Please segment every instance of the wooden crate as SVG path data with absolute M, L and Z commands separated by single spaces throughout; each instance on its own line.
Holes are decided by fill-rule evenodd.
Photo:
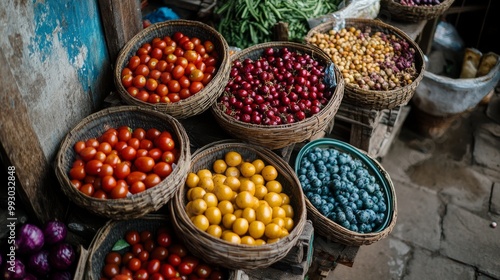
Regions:
M 335 125 L 332 130 L 327 136 L 344 141 L 367 152 L 371 156 L 375 158 L 383 158 L 387 153 L 395 135 L 398 133 L 409 111 L 410 107 L 406 106 L 397 107 L 393 109 L 379 110 L 370 110 L 358 108 L 352 105 L 342 103 L 335 117 Z

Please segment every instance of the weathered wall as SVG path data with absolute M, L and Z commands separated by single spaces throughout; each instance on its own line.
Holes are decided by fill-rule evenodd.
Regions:
M 50 197 L 61 190 L 54 179 L 52 165 L 61 140 L 72 127 L 89 114 L 101 108 L 102 102 L 113 86 L 110 65 L 98 7 L 98 0 L 71 1 L 67 0 L 51 1 L 47 0 L 21 1 L 2 1 L 0 8 L 0 105 L 0 142 L 7 158 L 8 164 L 16 166 L 16 176 L 19 181 L 18 192 L 32 204 L 36 215 L 44 217 L 53 214 L 60 215 L 59 208 Z

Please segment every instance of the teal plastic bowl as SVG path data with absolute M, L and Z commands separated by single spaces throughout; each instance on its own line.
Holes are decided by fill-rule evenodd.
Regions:
M 352 231 L 343 227 L 321 214 L 309 201 L 306 196 L 307 207 L 315 209 L 309 209 L 308 215 L 315 216 L 311 219 L 319 225 L 314 228 L 323 236 L 342 235 L 336 239 L 345 239 L 343 243 L 351 245 L 364 245 L 369 244 L 387 235 L 393 229 L 396 218 L 396 199 L 393 185 L 389 175 L 378 162 L 363 151 L 345 142 L 339 140 L 328 138 L 320 138 L 312 141 L 303 146 L 298 153 L 296 158 L 294 168 L 297 175 L 303 158 L 312 148 L 321 148 L 325 149 L 332 148 L 341 152 L 350 154 L 352 158 L 361 160 L 370 175 L 374 176 L 382 191 L 387 205 L 384 220 L 379 226 L 368 233 L 361 233 Z M 333 229 L 331 224 L 337 225 Z M 337 231 L 340 227 L 341 232 Z

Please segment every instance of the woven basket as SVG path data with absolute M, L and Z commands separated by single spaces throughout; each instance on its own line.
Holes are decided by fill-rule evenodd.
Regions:
M 178 119 L 182 119 L 202 113 L 210 107 L 212 103 L 216 101 L 218 95 L 228 81 L 230 68 L 229 51 L 227 43 L 220 33 L 208 25 L 197 21 L 183 20 L 170 20 L 151 25 L 137 34 L 129 41 L 125 45 L 120 52 L 115 63 L 114 76 L 115 85 L 118 92 L 125 103 L 132 105 L 137 105 L 153 109 L 167 113 Z M 186 99 L 173 103 L 161 103 L 153 104 L 142 101 L 131 96 L 126 90 L 121 81 L 121 73 L 127 64 L 129 60 L 135 53 L 139 47 L 157 37 L 171 36 L 178 31 L 190 37 L 197 37 L 203 41 L 208 40 L 213 42 L 214 48 L 218 55 L 218 60 L 217 71 L 213 78 L 202 90 Z
M 263 147 L 249 145 L 245 143 L 228 140 L 223 140 L 203 146 L 192 155 L 191 172 L 206 168 L 210 170 L 215 159 L 223 158 L 226 152 L 233 150 L 239 152 L 245 160 L 261 159 L 267 164 L 271 164 L 275 166 L 279 174 L 277 180 L 283 185 L 283 192 L 289 195 L 294 212 L 294 227 L 287 236 L 274 243 L 257 246 L 233 244 L 212 236 L 194 226 L 185 211 L 187 186 L 182 186 L 169 204 L 173 223 L 178 235 L 182 237 L 190 251 L 197 255 L 202 256 L 209 262 L 225 267 L 235 269 L 254 269 L 266 267 L 284 258 L 297 241 L 303 231 L 306 221 L 306 210 L 304 198 L 300 185 L 294 171 L 285 161 L 270 150 Z
M 131 230 L 135 230 L 139 231 L 148 230 L 153 233 L 162 226 L 171 226 L 168 216 L 156 214 L 149 214 L 137 219 L 135 219 L 124 221 L 116 221 L 110 220 L 97 232 L 89 247 L 85 270 L 86 271 L 86 275 L 85 279 L 96 280 L 101 279 L 100 275 L 103 267 L 106 254 L 111 251 L 114 245 L 118 240 L 123 239 L 127 231 Z M 227 271 L 228 280 L 235 280 L 235 275 L 234 271 Z
M 397 89 L 389 90 L 364 90 L 347 83 L 345 84 L 345 88 L 343 102 L 345 102 L 361 108 L 379 110 L 392 109 L 398 106 L 407 104 L 412 97 L 418 85 L 423 77 L 425 67 L 424 60 L 424 55 L 418 45 L 405 33 L 399 29 L 390 25 L 384 23 L 379 20 L 365 19 L 349 18 L 345 20 L 345 28 L 352 27 L 363 29 L 368 26 L 372 28 L 372 32 L 380 31 L 389 34 L 393 34 L 402 39 L 408 42 L 411 47 L 415 49 L 415 61 L 416 77 L 411 84 Z M 316 33 L 325 33 L 331 30 L 336 23 L 335 21 L 329 21 L 312 28 L 305 37 L 306 42 Z
M 260 145 L 272 149 L 277 149 L 308 140 L 317 133 L 325 131 L 327 126 L 334 118 L 337 111 L 340 106 L 344 93 L 344 82 L 338 68 L 334 66 L 336 80 L 337 84 L 330 100 L 324 108 L 317 114 L 295 123 L 278 125 L 274 126 L 251 124 L 240 121 L 226 114 L 218 102 L 214 103 L 211 108 L 212 112 L 220 126 L 230 134 L 237 138 L 250 143 Z M 291 42 L 271 42 L 267 43 L 263 43 L 250 47 L 232 55 L 232 61 L 248 58 L 256 60 L 262 55 L 265 49 L 271 47 L 275 49 L 286 47 L 291 51 L 304 53 L 308 53 L 316 60 L 325 66 L 331 64 L 331 59 L 321 50 L 315 46 Z
M 404 22 L 416 22 L 424 20 L 429 20 L 437 18 L 446 12 L 455 0 L 443 0 L 440 4 L 431 6 L 408 6 L 400 4 L 399 1 L 393 0 L 380 0 L 381 9 L 381 13 L 384 14 L 389 15 L 391 20 L 394 20 Z
M 296 173 L 297 172 L 302 153 L 309 149 L 316 147 L 324 147 L 333 148 L 342 152 L 351 154 L 355 158 L 362 160 L 367 167 L 371 169 L 370 173 L 377 178 L 380 185 L 384 185 L 385 196 L 387 203 L 387 213 L 385 222 L 379 229 L 369 233 L 361 233 L 352 231 L 345 228 L 330 219 L 326 217 L 306 198 L 307 216 L 312 222 L 316 233 L 319 235 L 340 243 L 351 246 L 369 245 L 389 235 L 392 231 L 396 223 L 397 217 L 397 204 L 395 190 L 391 178 L 379 162 L 371 157 L 364 151 L 344 142 L 332 139 L 325 138 L 315 140 L 309 143 L 300 150 L 295 166 Z
M 76 204 L 96 214 L 113 219 L 128 219 L 142 216 L 150 212 L 158 210 L 172 198 L 180 186 L 184 184 L 190 164 L 190 155 L 189 139 L 184 129 L 178 120 L 169 115 L 149 109 L 136 106 L 118 106 L 102 110 L 85 118 L 65 136 L 61 144 L 56 158 L 55 167 L 56 175 L 64 193 Z M 124 125 L 134 128 L 141 127 L 145 129 L 154 128 L 171 131 L 179 153 L 177 164 L 173 165 L 173 172 L 156 186 L 139 193 L 120 199 L 99 199 L 87 196 L 74 187 L 69 178 L 68 173 L 76 156 L 73 147 L 76 142 L 83 139 L 96 138 L 110 128 Z

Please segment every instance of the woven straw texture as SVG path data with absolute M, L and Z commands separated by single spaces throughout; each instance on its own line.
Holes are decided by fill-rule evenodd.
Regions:
M 183 119 L 200 114 L 209 108 L 216 100 L 219 94 L 229 79 L 230 62 L 229 55 L 229 48 L 227 43 L 220 33 L 208 25 L 197 21 L 183 20 L 171 20 L 151 25 L 137 34 L 129 41 L 125 45 L 120 52 L 115 63 L 114 81 L 117 90 L 124 102 L 131 105 L 137 105 L 153 109 L 167 113 L 178 119 Z M 145 102 L 131 96 L 126 90 L 121 81 L 121 72 L 128 62 L 142 44 L 152 41 L 156 37 L 172 36 L 177 30 L 190 37 L 196 37 L 203 41 L 210 40 L 214 45 L 214 50 L 217 52 L 219 61 L 217 72 L 213 78 L 202 90 L 186 99 L 173 103 L 161 103 L 153 104 Z
M 107 253 L 111 251 L 115 243 L 119 240 L 123 238 L 127 231 L 132 230 L 142 231 L 143 230 L 148 230 L 153 233 L 162 226 L 169 226 L 168 217 L 164 215 L 154 214 L 149 214 L 137 219 L 135 219 L 124 221 L 116 221 L 110 220 L 97 232 L 89 247 L 87 260 L 85 269 L 86 275 L 85 279 L 94 280 L 99 280 L 104 263 L 104 260 Z M 235 280 L 235 275 L 234 271 L 229 271 L 227 280 Z
M 274 243 L 258 246 L 233 244 L 212 236 L 198 229 L 190 220 L 185 210 L 185 206 L 188 201 L 186 197 L 187 186 L 181 187 L 175 197 L 169 204 L 174 227 L 178 233 L 184 240 L 189 250 L 200 255 L 204 255 L 206 260 L 212 263 L 232 269 L 255 269 L 268 266 L 285 257 L 290 250 L 296 243 L 304 228 L 306 220 L 306 209 L 304 197 L 300 184 L 293 170 L 285 161 L 270 150 L 263 147 L 255 146 L 232 140 L 222 140 L 202 147 L 193 154 L 190 171 L 195 172 L 201 169 L 207 168 L 211 170 L 213 162 L 217 159 L 222 158 L 228 151 L 237 151 L 247 160 L 261 159 L 267 164 L 273 164 L 279 173 L 277 180 L 283 185 L 283 192 L 289 195 L 291 204 L 294 210 L 294 218 L 295 226 L 287 236 Z
M 113 219 L 126 219 L 140 217 L 150 212 L 158 210 L 170 200 L 178 189 L 185 181 L 190 164 L 190 150 L 189 139 L 186 132 L 178 120 L 167 114 L 136 106 L 118 106 L 102 110 L 85 118 L 65 136 L 61 144 L 56 158 L 55 167 L 56 174 L 63 191 L 74 203 L 96 214 Z M 85 139 L 96 138 L 110 128 L 117 128 L 124 125 L 133 128 L 141 127 L 145 129 L 153 128 L 170 131 L 173 137 L 179 152 L 178 162 L 173 167 L 172 173 L 156 186 L 139 193 L 120 199 L 109 199 L 103 200 L 87 196 L 74 187 L 69 178 L 68 173 L 76 156 L 73 147 L 76 142 Z
M 273 126 L 252 124 L 237 120 L 225 113 L 221 105 L 217 102 L 212 105 L 211 110 L 220 126 L 236 138 L 240 139 L 249 143 L 256 144 L 272 149 L 277 149 L 308 140 L 317 133 L 324 131 L 328 125 L 334 118 L 342 101 L 344 94 L 344 81 L 337 67 L 334 66 L 337 85 L 330 100 L 324 108 L 317 114 L 298 122 Z M 248 58 L 255 60 L 262 56 L 265 49 L 269 47 L 279 49 L 286 47 L 291 51 L 303 53 L 308 53 L 322 65 L 326 66 L 331 63 L 331 59 L 321 50 L 315 46 L 291 42 L 270 42 L 256 45 L 243 50 L 231 56 L 232 61 Z
M 381 91 L 373 90 L 365 90 L 355 87 L 347 82 L 345 88 L 343 102 L 345 102 L 361 108 L 378 110 L 391 109 L 401 105 L 407 104 L 412 97 L 415 91 L 423 77 L 425 64 L 424 63 L 424 56 L 422 51 L 418 45 L 405 33 L 399 29 L 390 25 L 384 23 L 379 20 L 351 18 L 345 19 L 345 28 L 352 27 L 363 29 L 367 26 L 371 27 L 372 32 L 380 31 L 389 34 L 393 34 L 402 39 L 408 42 L 411 47 L 415 49 L 415 61 L 416 77 L 411 84 L 397 89 Z M 311 29 L 305 37 L 306 42 L 316 33 L 326 33 L 332 29 L 336 22 L 330 21 L 321 24 Z
M 307 211 L 307 216 L 313 223 L 315 232 L 319 235 L 346 245 L 353 246 L 369 245 L 386 237 L 391 233 L 396 223 L 397 217 L 397 202 L 395 190 L 390 176 L 381 165 L 378 161 L 369 156 L 365 151 L 358 149 L 358 150 L 372 160 L 380 173 L 389 183 L 389 193 L 386 194 L 388 198 L 387 203 L 391 203 L 392 212 L 387 214 L 391 216 L 390 221 L 385 228 L 377 232 L 367 233 L 360 233 L 349 230 L 345 228 L 326 217 L 316 209 L 308 199 L 306 199 Z M 348 151 L 342 151 L 348 153 Z
M 418 22 L 418 21 L 435 19 L 445 13 L 454 2 L 456 0 L 443 0 L 440 4 L 431 6 L 409 6 L 400 4 L 399 1 L 393 0 L 380 0 L 381 12 L 389 15 L 391 20 L 394 20 L 404 22 Z

